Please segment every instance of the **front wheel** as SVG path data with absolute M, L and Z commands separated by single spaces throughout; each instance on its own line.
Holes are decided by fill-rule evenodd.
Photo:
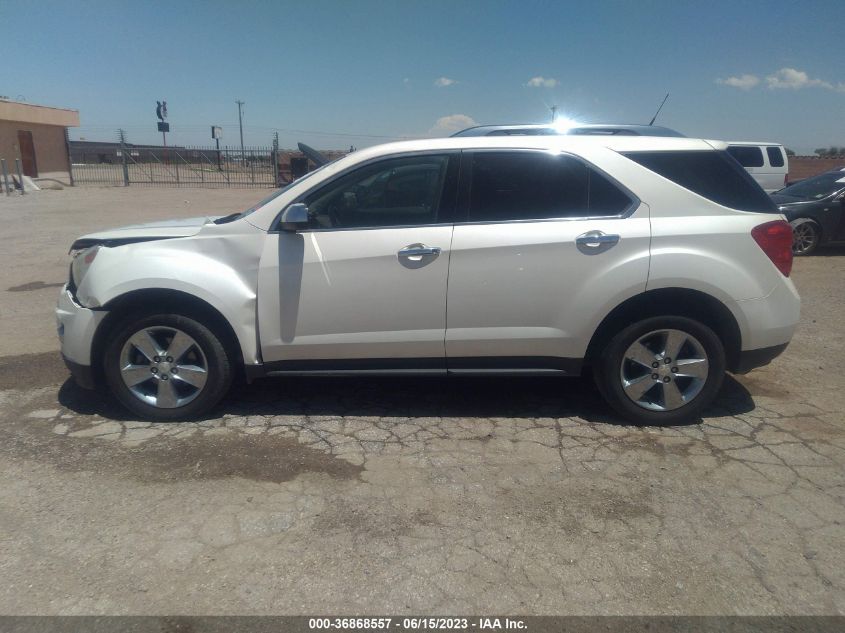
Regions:
M 232 380 L 232 370 L 225 348 L 216 334 L 201 323 L 189 317 L 176 314 L 156 314 L 127 319 L 116 327 L 115 334 L 106 348 L 103 366 L 106 382 L 118 400 L 129 410 L 145 419 L 156 421 L 172 421 L 194 418 L 210 410 L 227 392 Z
M 666 425 L 687 422 L 698 416 L 703 408 L 713 400 L 722 385 L 726 367 L 724 348 L 719 338 L 710 328 L 699 322 L 685 317 L 657 317 L 647 319 L 626 327 L 610 340 L 595 368 L 595 377 L 598 388 L 611 407 L 633 423 Z

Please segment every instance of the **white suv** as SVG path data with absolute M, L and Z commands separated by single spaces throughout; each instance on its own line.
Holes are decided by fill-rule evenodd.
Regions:
M 685 138 L 524 136 L 420 140 L 369 148 L 322 167 L 246 211 L 229 216 L 138 226 L 87 236 L 73 243 L 71 277 L 60 295 L 57 313 L 63 356 L 80 385 L 90 387 L 102 380 L 125 406 L 142 418 L 172 420 L 203 415 L 223 397 L 237 371 L 249 379 L 264 375 L 457 374 L 578 375 L 590 368 L 605 399 L 626 419 L 641 423 L 675 423 L 695 416 L 718 393 L 725 371 L 743 372 L 770 361 L 786 347 L 799 319 L 799 298 L 790 279 L 792 232 L 767 196 L 725 151 L 726 144 Z

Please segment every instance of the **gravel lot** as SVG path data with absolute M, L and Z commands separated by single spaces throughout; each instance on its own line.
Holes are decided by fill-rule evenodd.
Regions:
M 161 218 L 223 213 L 242 208 L 267 194 L 265 190 L 105 189 L 86 188 L 0 198 L 5 255 L 0 284 L 0 614 L 470 613 L 565 614 L 845 614 L 845 383 L 844 376 L 845 250 L 797 261 L 793 274 L 804 301 L 801 328 L 786 353 L 767 368 L 730 380 L 701 423 L 669 428 L 627 426 L 609 414 L 588 381 L 535 379 L 269 379 L 234 392 L 217 411 L 219 417 L 196 423 L 150 424 L 131 420 L 105 397 L 76 389 L 59 360 L 52 309 L 67 268 L 66 250 L 74 237 L 91 230 Z

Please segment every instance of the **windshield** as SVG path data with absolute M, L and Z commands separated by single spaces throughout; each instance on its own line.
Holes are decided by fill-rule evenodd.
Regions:
M 835 172 L 830 172 L 808 179 L 787 187 L 777 192 L 779 194 L 802 199 L 813 200 L 818 200 L 824 198 L 841 189 L 845 189 L 845 171 L 837 171 Z
M 219 218 L 214 222 L 217 224 L 222 224 L 234 221 L 246 217 L 275 199 L 287 191 L 292 187 L 301 183 L 319 172 L 332 163 L 328 163 L 315 170 L 310 172 L 281 188 L 276 190 L 270 195 L 244 211 L 235 213 Z

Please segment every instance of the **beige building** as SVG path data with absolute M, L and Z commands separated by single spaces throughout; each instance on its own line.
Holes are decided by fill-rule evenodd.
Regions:
M 21 159 L 23 173 L 35 179 L 53 179 L 70 185 L 70 163 L 65 133 L 66 128 L 79 126 L 79 113 L 75 110 L 50 107 L 11 101 L 0 98 L 0 159 L 5 159 L 10 175 L 15 172 L 15 159 Z

